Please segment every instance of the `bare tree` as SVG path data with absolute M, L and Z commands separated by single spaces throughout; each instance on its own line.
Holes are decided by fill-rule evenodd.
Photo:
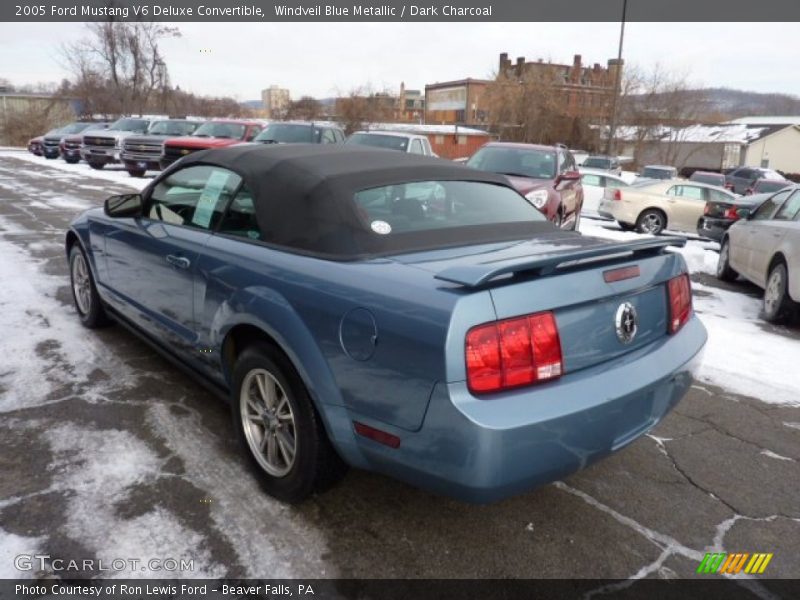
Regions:
M 337 117 L 348 135 L 373 123 L 389 121 L 394 117 L 394 97 L 385 91 L 379 92 L 373 92 L 369 86 L 353 88 L 346 96 L 337 98 L 335 109 Z
M 154 97 L 165 94 L 169 86 L 168 70 L 158 44 L 164 39 L 180 36 L 179 29 L 152 22 L 134 22 L 105 21 L 86 24 L 89 35 L 79 41 L 62 47 L 62 54 L 75 78 L 75 86 L 88 101 L 95 105 L 95 110 L 102 113 L 132 114 L 145 112 L 149 108 Z
M 302 96 L 299 100 L 291 102 L 286 113 L 286 118 L 291 119 L 310 121 L 321 118 L 322 110 L 322 105 L 314 98 L 310 96 Z

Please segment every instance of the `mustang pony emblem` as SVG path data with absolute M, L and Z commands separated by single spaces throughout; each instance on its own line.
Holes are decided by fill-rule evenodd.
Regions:
M 630 302 L 625 302 L 618 307 L 615 318 L 615 328 L 618 339 L 624 344 L 630 343 L 635 337 L 638 331 L 638 315 L 634 306 Z

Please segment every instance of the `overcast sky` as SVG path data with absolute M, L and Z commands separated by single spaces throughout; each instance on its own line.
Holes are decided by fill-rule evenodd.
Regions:
M 258 99 L 261 89 L 275 83 L 290 90 L 293 99 L 306 94 L 322 97 L 345 93 L 357 85 L 370 84 L 372 88 L 396 90 L 402 80 L 409 89 L 424 89 L 425 84 L 468 77 L 487 78 L 497 66 L 499 52 L 507 52 L 513 61 L 517 56 L 571 63 L 574 54 L 581 54 L 585 63 L 602 63 L 617 55 L 619 23 L 373 23 L 179 23 L 182 37 L 162 44 L 173 82 L 199 94 L 230 95 L 240 100 Z M 800 95 L 800 79 L 797 75 L 800 46 L 796 23 L 627 23 L 624 52 L 625 62 L 649 69 L 656 64 L 687 75 L 694 84 Z M 83 23 L 1 23 L 0 28 L 0 76 L 17 85 L 60 80 L 67 75 L 58 48 L 63 43 L 85 36 Z

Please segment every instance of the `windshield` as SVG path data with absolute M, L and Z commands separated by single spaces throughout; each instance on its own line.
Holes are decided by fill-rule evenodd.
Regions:
M 320 135 L 320 130 L 310 125 L 304 124 L 276 123 L 271 123 L 254 139 L 255 142 L 270 143 L 314 143 L 319 141 Z
M 243 139 L 246 129 L 245 124 L 220 122 L 207 122 L 197 128 L 192 135 L 199 137 L 211 137 L 231 139 Z
M 71 134 L 81 132 L 89 128 L 93 123 L 77 122 L 66 126 L 60 129 L 58 133 L 65 134 Z
M 531 148 L 521 148 L 497 146 L 484 146 L 475 153 L 467 162 L 467 166 L 481 170 L 513 176 L 541 179 L 554 179 L 556 175 L 556 154 L 554 150 Z
M 108 129 L 111 131 L 127 131 L 139 133 L 145 133 L 149 124 L 149 120 L 142 119 L 122 118 L 113 123 Z
M 165 120 L 155 122 L 148 131 L 148 134 L 156 135 L 181 136 L 185 136 L 189 135 L 197 129 L 201 122 L 184 121 L 180 120 Z
M 472 226 L 491 226 L 506 223 L 544 221 L 545 217 L 518 193 L 504 186 L 481 182 L 455 181 L 424 181 L 368 189 L 355 194 L 356 211 L 365 218 L 370 229 L 374 234 L 383 236 L 394 234 Z
M 386 148 L 406 152 L 408 147 L 409 138 L 401 136 L 360 133 L 355 133 L 346 140 L 345 144 L 354 144 Z
M 674 173 L 671 169 L 666 169 L 650 167 L 647 167 L 642 170 L 641 177 L 655 179 L 671 179 Z
M 588 157 L 584 162 L 582 166 L 586 168 L 592 168 L 607 169 L 611 168 L 611 160 L 607 158 L 593 157 Z

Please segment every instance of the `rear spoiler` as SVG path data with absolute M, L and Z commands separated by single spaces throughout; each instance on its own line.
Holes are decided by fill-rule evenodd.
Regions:
M 451 267 L 437 273 L 434 278 L 467 287 L 478 287 L 499 276 L 524 272 L 534 272 L 538 275 L 547 275 L 558 269 L 568 268 L 582 264 L 641 255 L 651 255 L 660 253 L 669 246 L 684 247 L 687 239 L 679 237 L 659 237 L 619 243 L 603 244 L 591 248 L 522 257 L 479 264 Z

